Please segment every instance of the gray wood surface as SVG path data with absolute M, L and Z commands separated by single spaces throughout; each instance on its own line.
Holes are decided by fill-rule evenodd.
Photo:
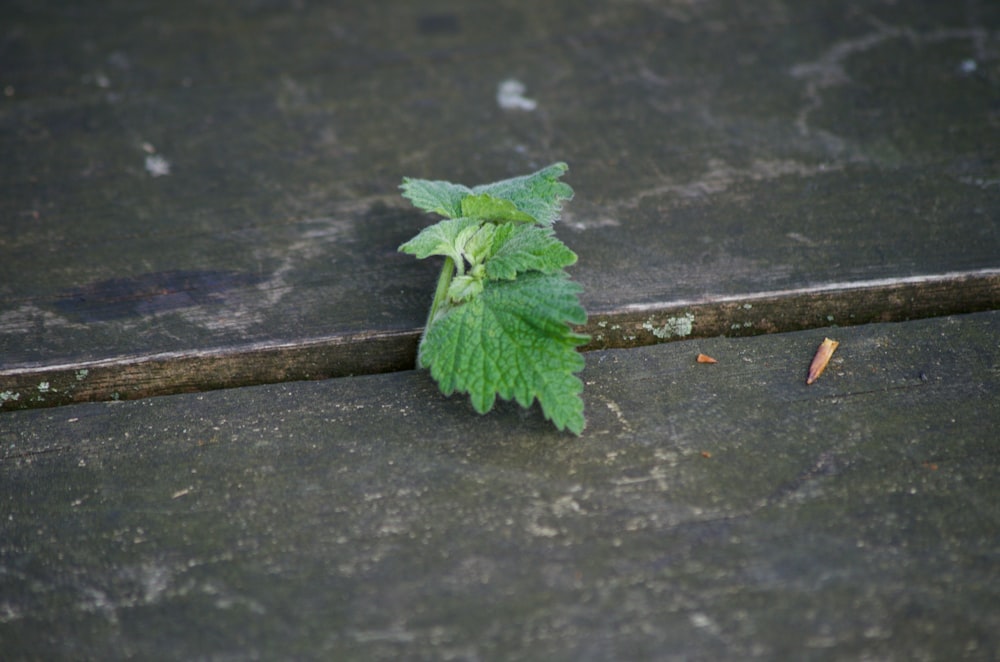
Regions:
M 589 426 L 580 439 L 556 432 L 537 412 L 506 405 L 480 418 L 462 398 L 443 399 L 425 373 L 412 372 L 5 413 L 0 419 L 0 644 L 5 660 L 36 659 L 688 659 L 935 659 L 993 660 L 1000 656 L 1000 564 L 1000 453 L 995 439 L 1000 412 L 1000 312 L 893 324 L 877 324 L 734 339 L 715 338 L 590 353 L 584 375 Z M 805 387 L 806 366 L 825 335 L 841 341 L 831 365 L 815 384 Z M 695 363 L 698 351 L 714 356 L 717 365 Z
M 608 347 L 660 340 L 648 331 L 703 304 L 693 333 L 775 331 L 867 319 L 895 319 L 996 308 L 1000 262 L 1000 124 L 995 120 L 1000 97 L 1000 7 L 990 2 L 851 3 L 625 2 L 435 2 L 432 7 L 396 0 L 378 3 L 211 5 L 184 2 L 6 3 L 1 10 L 0 212 L 0 409 L 280 380 L 391 370 L 407 365 L 432 292 L 436 268 L 395 252 L 429 220 L 406 206 L 395 190 L 403 175 L 479 183 L 526 172 L 557 159 L 570 162 L 569 181 L 577 191 L 558 232 L 581 257 L 574 276 L 586 286 L 584 301 Z M 497 102 L 498 85 L 509 78 L 523 82 L 534 110 L 503 109 Z M 742 305 L 785 295 L 779 313 L 748 320 Z M 895 295 L 908 279 L 930 279 L 923 305 Z
M 172 3 L 11 0 L 0 12 L 0 659 L 546 659 L 945 659 L 1000 659 L 1000 449 L 1000 4 L 986 0 L 852 3 L 622 0 Z M 427 374 L 409 370 L 438 269 L 395 251 L 431 219 L 408 207 L 396 190 L 403 175 L 477 184 L 528 172 L 555 160 L 567 160 L 576 194 L 557 230 L 581 258 L 573 270 L 590 317 L 585 385 L 588 426 L 580 438 L 558 433 L 537 411 L 506 403 L 480 418 L 463 397 L 443 398 Z M 805 386 L 808 363 L 826 336 L 841 343 L 817 383 Z M 507 109 L 496 94 L 507 79 L 524 83 L 524 96 Z

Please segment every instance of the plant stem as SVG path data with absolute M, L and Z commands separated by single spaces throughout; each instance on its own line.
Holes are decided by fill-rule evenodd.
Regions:
M 441 306 L 446 302 L 448 290 L 452 281 L 455 271 L 455 263 L 452 257 L 446 257 L 439 277 L 435 293 L 425 325 L 423 335 L 425 335 L 433 322 Z M 422 367 L 418 353 L 418 368 Z M 421 343 L 424 341 L 422 336 Z

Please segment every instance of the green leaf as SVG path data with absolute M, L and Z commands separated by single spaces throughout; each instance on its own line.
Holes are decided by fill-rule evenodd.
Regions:
M 526 408 L 537 398 L 545 416 L 558 427 L 580 435 L 585 424 L 581 397 L 582 383 L 574 374 L 584 367 L 584 359 L 575 349 L 589 338 L 572 332 L 568 324 L 583 324 L 587 315 L 576 298 L 581 289 L 563 273 L 549 274 L 528 271 L 514 280 L 486 280 L 481 294 L 462 304 L 445 309 L 427 329 L 420 348 L 420 364 L 430 368 L 432 375 L 446 395 L 459 391 L 469 393 L 474 408 L 482 414 L 492 409 L 497 394 L 504 399 L 513 399 Z
M 463 216 L 461 205 L 462 199 L 471 194 L 472 190 L 465 186 L 445 181 L 435 181 L 420 179 L 404 178 L 401 187 L 403 196 L 411 201 L 415 206 L 428 212 L 437 213 L 448 218 L 457 218 Z
M 504 221 L 535 221 L 543 225 L 550 225 L 558 218 L 563 202 L 573 198 L 573 188 L 558 180 L 568 169 L 567 164 L 559 162 L 529 175 L 521 176 L 471 188 L 445 181 L 405 178 L 401 186 L 403 197 L 407 198 L 418 208 L 450 218 L 469 216 L 485 220 Z
M 462 246 L 463 253 L 468 261 L 474 265 L 480 264 L 489 256 L 493 249 L 494 241 L 494 236 L 497 230 L 497 226 L 490 223 L 485 223 L 475 231 Z
M 493 197 L 512 202 L 518 210 L 527 214 L 543 225 L 551 225 L 558 218 L 563 202 L 573 198 L 573 191 L 570 186 L 558 180 L 569 168 L 565 163 L 558 162 L 532 174 L 474 187 L 470 192 L 476 194 L 488 194 Z
M 452 302 L 459 303 L 475 298 L 482 292 L 484 288 L 483 279 L 470 275 L 462 275 L 454 278 L 451 283 L 448 290 L 448 297 Z
M 520 273 L 528 271 L 540 271 L 544 273 L 554 273 L 577 262 L 577 255 L 554 236 L 551 227 L 507 224 L 498 228 L 494 234 L 491 253 L 485 263 L 486 275 L 493 279 L 513 279 Z
M 533 174 L 473 188 L 441 181 L 404 178 L 401 189 L 416 207 L 447 217 L 402 245 L 399 250 L 423 258 L 433 255 L 446 256 L 421 342 L 417 367 L 428 367 L 444 393 L 467 392 L 477 412 L 490 411 L 498 395 L 527 407 L 537 398 L 546 417 L 558 427 L 580 434 L 585 424 L 580 380 L 575 376 L 585 362 L 576 349 L 589 339 L 572 331 L 570 324 L 583 324 L 587 317 L 577 298 L 581 288 L 570 281 L 563 269 L 575 262 L 578 257 L 555 237 L 550 225 L 558 218 L 563 202 L 572 198 L 573 189 L 558 180 L 567 170 L 565 163 L 556 163 Z
M 510 200 L 499 198 L 487 193 L 468 195 L 462 199 L 461 204 L 462 215 L 496 222 L 512 221 L 534 223 L 536 218 L 522 211 Z
M 475 232 L 482 221 L 470 218 L 446 219 L 425 228 L 412 239 L 400 246 L 398 250 L 415 256 L 422 259 L 432 255 L 440 255 L 451 257 L 457 266 L 462 264 L 462 249 L 466 242 Z

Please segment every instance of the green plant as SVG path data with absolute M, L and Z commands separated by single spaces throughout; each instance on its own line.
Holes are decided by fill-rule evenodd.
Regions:
M 401 193 L 419 208 L 445 217 L 398 248 L 421 259 L 437 254 L 445 258 L 419 349 L 418 367 L 427 367 L 445 395 L 458 391 L 467 392 L 476 411 L 486 414 L 493 406 L 497 395 L 528 408 L 537 397 L 545 416 L 558 427 L 579 435 L 584 427 L 582 383 L 574 374 L 584 367 L 584 359 L 576 349 L 590 338 L 573 332 L 569 325 L 586 323 L 586 314 L 577 297 L 583 288 L 570 280 L 565 268 L 575 263 L 578 256 L 554 236 L 552 225 L 558 218 L 563 202 L 573 197 L 573 190 L 559 179 L 569 167 L 558 162 L 532 174 L 471 188 L 449 182 L 404 178 Z

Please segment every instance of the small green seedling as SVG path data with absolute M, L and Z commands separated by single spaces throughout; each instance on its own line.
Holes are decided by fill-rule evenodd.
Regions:
M 565 163 L 555 163 L 533 174 L 470 188 L 449 182 L 404 178 L 401 193 L 419 208 L 445 217 L 398 248 L 421 259 L 438 254 L 445 259 L 419 349 L 418 367 L 427 367 L 445 395 L 458 391 L 469 393 L 474 408 L 481 414 L 492 409 L 497 395 L 528 408 L 537 397 L 545 416 L 557 426 L 579 435 L 585 426 L 581 380 L 573 374 L 583 369 L 584 359 L 576 349 L 590 338 L 573 332 L 569 325 L 586 323 L 586 314 L 577 297 L 583 288 L 571 282 L 565 268 L 575 263 L 578 256 L 554 236 L 552 225 L 558 218 L 563 202 L 572 198 L 573 188 L 558 180 L 569 169 Z

